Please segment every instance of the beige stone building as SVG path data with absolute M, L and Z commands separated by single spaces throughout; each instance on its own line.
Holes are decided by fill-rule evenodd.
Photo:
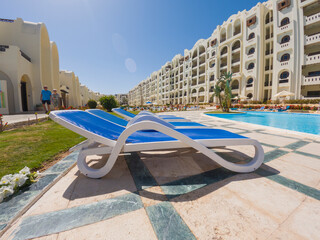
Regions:
M 233 73 L 232 90 L 233 94 L 246 96 L 250 100 L 256 100 L 263 101 L 271 99 L 280 91 L 285 90 L 294 93 L 293 99 L 310 99 L 315 98 L 320 100 L 320 2 L 316 0 L 271 0 L 258 4 L 250 10 L 245 10 L 229 17 L 221 26 L 217 26 L 209 38 L 198 40 L 192 49 L 185 49 L 183 56 L 179 54 L 137 85 L 134 89 L 129 91 L 129 105 L 142 105 L 149 101 L 159 105 L 168 104 L 208 103 L 212 98 L 213 88 L 219 77 L 225 72 L 229 71 Z
M 73 72 L 63 71 L 59 71 L 59 55 L 57 46 L 55 42 L 50 41 L 48 32 L 44 23 L 35 23 L 24 21 L 19 17 L 15 20 L 5 19 L 0 19 L 0 114 L 12 114 L 36 110 L 36 105 L 41 105 L 40 95 L 44 85 L 48 86 L 49 90 L 57 89 L 61 95 L 63 104 L 68 107 L 69 106 L 78 107 L 82 105 L 80 94 L 80 86 L 79 79 Z

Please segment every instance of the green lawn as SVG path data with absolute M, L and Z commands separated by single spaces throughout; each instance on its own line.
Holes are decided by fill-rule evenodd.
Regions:
M 25 165 L 31 168 L 37 168 L 41 166 L 43 162 L 53 160 L 56 155 L 67 150 L 71 147 L 85 140 L 85 138 L 55 123 L 51 120 L 49 120 L 38 124 L 25 127 L 10 131 L 6 131 L 0 134 L 0 178 L 7 174 L 15 173 L 22 169 Z

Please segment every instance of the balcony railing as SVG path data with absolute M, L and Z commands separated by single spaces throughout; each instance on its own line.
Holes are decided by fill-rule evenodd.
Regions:
M 305 36 L 305 43 L 306 45 L 315 43 L 320 42 L 320 32 L 318 33 L 317 33 L 307 36 Z
M 317 13 L 307 17 L 305 17 L 305 25 L 311 24 L 316 22 L 320 21 L 320 12 L 318 13 Z
M 302 85 L 316 85 L 320 84 L 320 76 L 306 76 L 308 77 L 303 77 L 302 81 Z
M 311 56 L 311 54 L 305 57 L 305 61 L 307 65 L 309 64 L 313 64 L 320 63 L 320 53 L 315 53 L 317 54 L 312 54 Z

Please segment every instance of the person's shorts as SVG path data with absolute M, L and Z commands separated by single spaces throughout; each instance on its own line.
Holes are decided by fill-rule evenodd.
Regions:
M 51 103 L 51 101 L 49 100 L 42 100 L 42 104 L 48 103 L 46 104 L 50 105 Z

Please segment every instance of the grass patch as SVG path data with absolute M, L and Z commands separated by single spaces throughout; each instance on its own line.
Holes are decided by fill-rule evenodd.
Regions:
M 0 178 L 5 175 L 17 172 L 25 166 L 27 166 L 32 169 L 41 167 L 44 162 L 54 160 L 56 155 L 67 150 L 71 147 L 85 140 L 85 138 L 57 124 L 51 120 L 50 120 L 34 125 L 25 127 L 10 131 L 6 131 L 0 134 Z
M 215 111 L 211 111 L 209 112 L 205 112 L 205 114 L 239 114 L 244 112 L 229 112 Z

